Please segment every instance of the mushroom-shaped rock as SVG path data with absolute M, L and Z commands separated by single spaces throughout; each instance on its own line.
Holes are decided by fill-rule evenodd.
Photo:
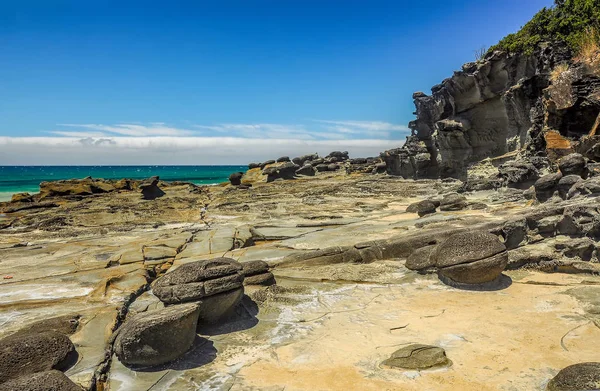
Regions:
M 53 370 L 22 376 L 4 383 L 0 384 L 0 391 L 81 391 L 82 388 L 69 379 L 65 374 L 57 370 Z
M 581 154 L 577 153 L 573 153 L 562 158 L 559 162 L 559 169 L 563 176 L 570 175 L 577 175 L 584 178 L 587 176 L 587 164 L 585 158 Z
M 242 273 L 244 276 L 244 285 L 271 285 L 275 284 L 275 280 L 273 274 L 269 271 L 269 267 L 267 263 L 263 261 L 257 260 L 258 261 L 253 261 L 242 263 L 243 268 Z
M 498 279 L 508 263 L 508 255 L 505 245 L 494 235 L 486 231 L 470 231 L 454 234 L 436 248 L 430 256 L 438 269 L 438 275 L 443 282 L 452 285 L 473 285 L 489 283 Z
M 200 323 L 215 323 L 229 314 L 242 298 L 244 293 L 243 284 L 244 278 L 241 265 L 233 259 L 225 258 L 217 258 L 211 260 L 197 261 L 183 265 L 158 279 L 153 286 L 153 293 L 162 301 L 167 304 L 176 304 L 193 301 L 199 305 L 201 311 L 199 317 Z
M 123 364 L 135 366 L 151 366 L 163 364 L 174 360 L 186 353 L 192 345 L 196 337 L 196 330 L 200 309 L 196 303 L 189 303 L 141 313 L 140 313 L 125 322 L 120 328 L 114 344 L 116 355 Z
M 421 217 L 426 215 L 431 214 L 436 212 L 436 205 L 432 202 L 428 200 L 424 200 L 409 205 L 406 210 L 406 212 L 411 213 L 417 213 Z
M 215 258 L 217 259 L 197 261 L 185 264 L 156 280 L 153 286 L 153 293 L 162 301 L 167 304 L 178 304 L 193 301 L 197 301 L 209 296 L 237 289 L 243 287 L 243 276 L 241 273 L 242 267 L 239 263 L 232 259 L 226 258 Z
M 393 353 L 390 358 L 382 362 L 382 365 L 388 367 L 404 369 L 421 370 L 450 366 L 453 363 L 447 357 L 445 351 L 441 347 L 419 344 L 414 344 L 405 347 Z
M 569 366 L 561 370 L 548 384 L 546 390 L 549 391 L 572 391 L 595 390 L 600 389 L 600 362 L 589 362 L 587 363 L 581 363 Z
M 7 337 L 0 341 L 0 383 L 23 376 L 54 369 L 65 370 L 75 363 L 77 355 L 74 345 L 66 335 L 52 331 L 27 334 Z
M 237 173 L 233 173 L 229 176 L 229 180 L 232 186 L 237 186 L 241 185 L 241 181 L 243 176 L 243 173 L 241 172 L 235 172 Z

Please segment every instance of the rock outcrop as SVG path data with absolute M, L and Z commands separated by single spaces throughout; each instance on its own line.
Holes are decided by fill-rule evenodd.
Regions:
M 470 231 L 453 235 L 437 247 L 430 256 L 438 270 L 438 274 L 441 280 L 449 285 L 474 285 L 491 283 L 497 280 L 508 264 L 508 255 L 505 245 L 501 243 L 497 236 L 485 231 Z
M 263 261 L 251 261 L 249 262 L 242 263 L 242 273 L 244 276 L 244 285 L 271 285 L 275 284 L 275 279 L 273 275 L 269 270 L 269 267 L 267 263 Z

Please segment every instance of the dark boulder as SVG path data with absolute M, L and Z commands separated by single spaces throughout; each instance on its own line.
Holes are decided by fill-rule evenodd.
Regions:
M 308 154 L 310 155 L 305 155 L 292 159 L 292 162 L 300 166 L 304 166 L 305 164 L 313 161 L 319 158 L 318 154 Z
M 335 171 L 339 169 L 340 167 L 340 166 L 334 163 L 332 163 L 328 165 L 328 171 Z
M 580 176 L 576 175 L 568 175 L 562 177 L 559 181 L 557 185 L 557 189 L 559 193 L 559 195 L 562 199 L 566 199 L 571 188 L 577 183 L 584 180 Z
M 196 303 L 188 303 L 140 313 L 127 320 L 121 327 L 115 340 L 114 347 L 116 355 L 123 364 L 133 366 L 153 366 L 163 364 L 174 360 L 186 353 L 192 345 L 196 337 L 196 331 L 200 309 Z
M 11 336 L 21 335 L 33 333 L 39 333 L 48 331 L 52 331 L 67 335 L 70 335 L 76 332 L 79 328 L 81 315 L 66 315 L 42 320 L 24 327 Z
M 455 193 L 452 193 L 444 196 L 440 203 L 440 211 L 456 211 L 465 209 L 468 205 L 466 197 Z
M 497 280 L 508 263 L 508 255 L 505 245 L 499 241 L 498 237 L 486 231 L 469 231 L 453 235 L 436 247 L 430 256 L 438 269 L 438 275 L 443 282 L 452 285 L 474 285 L 491 283 Z
M 406 212 L 411 213 L 417 213 L 421 217 L 426 215 L 436 213 L 436 205 L 432 202 L 428 200 L 424 200 L 409 205 L 406 210 Z
M 229 180 L 232 186 L 237 186 L 241 185 L 241 181 L 244 174 L 243 172 L 235 172 L 237 173 L 233 173 L 229 176 Z
M 527 237 L 527 221 L 525 218 L 515 219 L 516 220 L 507 221 L 502 228 L 502 236 L 504 237 L 505 241 L 504 240 L 505 245 L 508 250 L 514 249 L 518 247 L 526 241 Z
M 327 155 L 327 158 L 336 158 L 340 160 L 338 161 L 343 161 L 348 160 L 349 156 L 349 153 L 346 151 L 340 152 L 342 151 L 334 151 Z
M 501 165 L 498 169 L 500 177 L 507 186 L 512 187 L 517 187 L 523 189 L 529 188 L 539 177 L 539 173 L 536 167 L 530 162 L 526 160 L 514 160 Z
M 569 366 L 561 370 L 548 384 L 546 390 L 549 391 L 573 391 L 596 390 L 600 389 L 600 362 L 589 362 L 587 363 L 581 363 Z
M 53 369 L 61 370 L 65 370 L 75 363 L 77 358 L 77 354 L 74 345 L 66 335 L 52 331 L 48 331 L 40 333 L 22 334 L 5 338 L 0 341 L 0 383 L 22 376 L 31 375 L 38 372 L 49 371 Z
M 534 186 L 536 197 L 539 201 L 543 202 L 551 198 L 554 194 L 557 189 L 559 182 L 563 175 L 559 172 L 557 173 L 544 175 L 535 182 Z
M 441 347 L 419 344 L 412 344 L 396 351 L 392 354 L 390 358 L 382 362 L 382 365 L 393 368 L 416 370 L 421 370 L 444 367 L 450 366 L 452 363 L 447 357 L 445 351 Z
M 329 165 L 325 164 L 319 164 L 315 166 L 315 167 L 318 172 L 322 172 L 329 171 Z
M 314 176 L 316 173 L 316 169 L 310 165 L 308 164 L 298 169 L 295 173 L 296 175 L 305 176 Z
M 73 382 L 63 373 L 57 370 L 52 370 L 21 376 L 0 385 L 0 391 L 82 391 L 82 388 Z
M 268 160 L 260 164 L 260 168 L 263 169 L 268 165 L 271 165 L 276 163 L 276 161 L 274 160 Z
M 597 207 L 593 205 L 575 205 L 573 206 L 569 206 L 564 209 L 563 215 L 558 222 L 556 227 L 558 232 L 563 235 L 569 235 L 576 236 L 585 235 L 594 237 L 600 235 L 600 214 Z
M 577 175 L 583 178 L 587 177 L 587 163 L 585 159 L 582 155 L 577 153 L 573 153 L 562 158 L 559 162 L 559 169 L 563 176 L 572 175 Z
M 252 169 L 259 168 L 262 166 L 260 165 L 262 164 L 258 163 L 253 162 L 253 163 L 248 164 L 248 169 Z
M 146 200 L 153 200 L 160 197 L 164 196 L 165 194 L 158 186 L 159 180 L 159 176 L 154 176 L 141 182 L 137 187 L 141 190 L 142 198 Z
M 284 156 L 279 158 L 275 161 L 278 163 L 286 162 L 290 162 L 291 161 L 289 157 L 288 156 Z

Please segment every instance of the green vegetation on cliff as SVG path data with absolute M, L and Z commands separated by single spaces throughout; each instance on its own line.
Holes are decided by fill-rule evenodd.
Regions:
M 555 0 L 555 6 L 551 8 L 545 8 L 540 11 L 518 32 L 505 37 L 496 45 L 490 48 L 489 51 L 504 50 L 513 53 L 532 53 L 539 43 L 546 41 L 563 41 L 569 44 L 574 50 L 578 51 L 583 43 L 600 25 L 600 0 Z

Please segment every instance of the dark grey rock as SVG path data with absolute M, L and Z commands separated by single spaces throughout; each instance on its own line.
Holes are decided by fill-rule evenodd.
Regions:
M 515 160 L 501 165 L 498 169 L 500 178 L 504 181 L 505 184 L 510 187 L 517 187 L 525 189 L 534 184 L 537 179 L 539 179 L 539 173 L 537 169 L 530 161 L 524 160 Z
M 421 217 L 426 215 L 431 214 L 436 212 L 436 205 L 432 202 L 428 200 L 424 200 L 409 205 L 406 210 L 406 212 L 411 213 L 417 213 Z
M 153 292 L 159 299 L 167 304 L 177 304 L 192 301 L 197 301 L 205 297 L 224 292 L 237 289 L 243 286 L 242 266 L 234 260 L 227 258 L 216 258 L 216 259 L 200 261 L 185 264 L 157 279 L 153 285 Z
M 233 173 L 229 176 L 229 180 L 232 186 L 237 186 L 241 185 L 241 181 L 244 173 L 240 172 L 235 172 L 237 173 Z
M 577 183 L 584 180 L 580 176 L 576 175 L 568 175 L 562 177 L 559 181 L 557 187 L 559 194 L 562 199 L 566 199 L 571 188 Z
M 307 164 L 300 168 L 295 172 L 296 175 L 303 176 L 314 176 L 316 173 L 316 169 L 309 164 Z
M 260 168 L 263 169 L 268 165 L 274 164 L 277 162 L 274 160 L 268 160 L 266 161 L 262 163 L 261 162 Z
M 291 161 L 289 157 L 288 156 L 284 156 L 279 158 L 278 158 L 276 162 L 280 163 L 283 162 L 289 162 Z
M 248 169 L 251 169 L 260 168 L 261 164 L 259 163 L 251 163 L 249 164 L 248 165 Z
M 440 206 L 440 211 L 456 211 L 465 209 L 468 205 L 465 197 L 455 193 L 445 195 L 441 201 Z
M 123 364 L 131 366 L 153 366 L 167 363 L 176 359 L 186 353 L 192 345 L 196 337 L 196 331 L 200 310 L 199 306 L 195 303 L 188 303 L 140 313 L 127 320 L 120 328 L 114 344 L 114 349 L 117 356 Z
M 319 164 L 315 166 L 315 167 L 318 172 L 322 172 L 329 171 L 329 165 L 325 164 Z
M 513 249 L 519 247 L 523 243 L 524 243 L 527 237 L 527 222 L 525 218 L 520 219 L 512 220 L 505 223 L 502 229 L 502 234 L 505 239 L 505 245 L 508 250 Z
M 242 274 L 246 277 L 265 273 L 269 271 L 269 267 L 266 262 L 259 260 L 255 260 L 257 261 L 252 261 L 241 263 L 242 267 Z
M 542 202 L 546 201 L 552 197 L 557 188 L 559 182 L 563 175 L 559 172 L 557 173 L 544 175 L 535 182 L 534 186 L 537 199 Z
M 244 286 L 253 285 L 257 285 L 268 286 L 273 285 L 276 283 L 274 275 L 270 272 L 266 272 L 261 274 L 257 274 L 244 278 Z
M 571 391 L 598 390 L 600 387 L 600 362 L 588 362 L 586 363 L 581 363 L 569 366 L 561 370 L 548 384 L 546 390 L 549 391 Z
M 559 169 L 563 176 L 572 175 L 577 175 L 584 178 L 587 177 L 587 163 L 585 159 L 582 155 L 577 153 L 573 153 L 562 158 L 559 162 Z
M 154 176 L 145 180 L 138 185 L 138 188 L 141 190 L 142 198 L 146 200 L 153 200 L 161 197 L 165 195 L 164 191 L 161 190 L 158 186 L 159 180 L 159 176 Z
M 65 370 L 75 363 L 77 355 L 74 345 L 66 335 L 52 331 L 48 331 L 39 333 L 22 334 L 5 338 L 0 341 L 0 383 L 23 376 L 54 369 L 61 370 Z
M 0 385 L 0 391 L 82 391 L 82 388 L 73 382 L 63 373 L 57 370 L 51 370 L 22 376 L 1 384 Z
M 435 245 L 422 247 L 416 250 L 409 256 L 404 266 L 410 270 L 422 272 L 428 272 L 435 268 L 435 261 L 431 259 L 431 254 L 436 247 Z
M 501 243 L 497 236 L 485 231 L 468 231 L 452 235 L 431 253 L 431 258 L 438 269 L 438 273 L 443 282 L 451 281 L 462 284 L 483 284 L 492 282 L 498 278 L 508 263 L 508 256 L 505 245 Z

